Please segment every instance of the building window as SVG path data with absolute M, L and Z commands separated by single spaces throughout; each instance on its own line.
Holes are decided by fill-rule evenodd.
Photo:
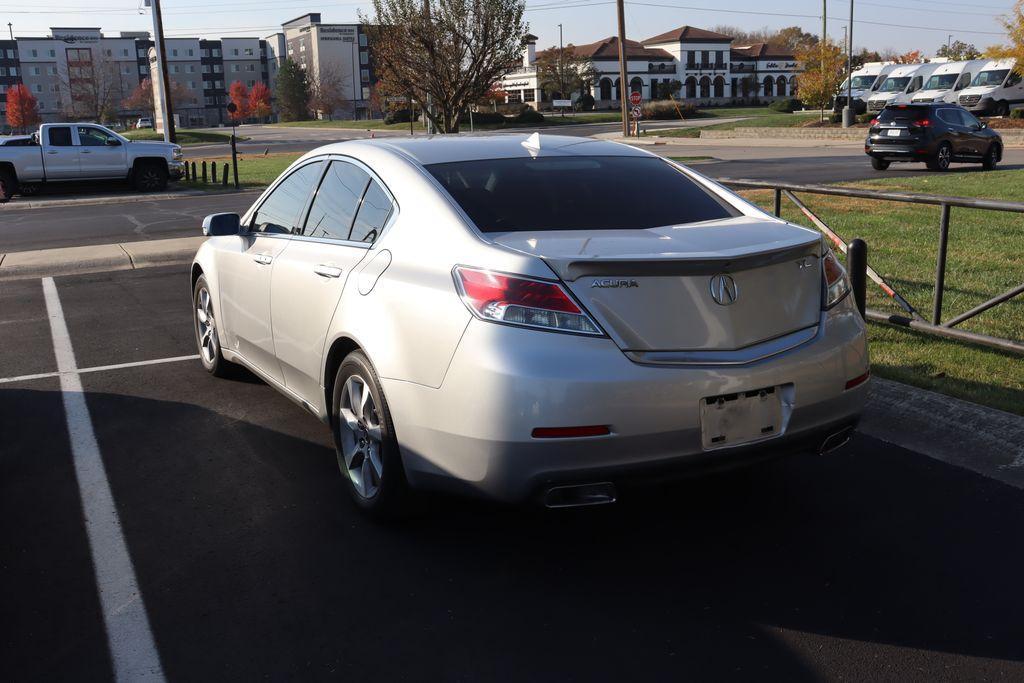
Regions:
M 202 68 L 202 73 L 207 74 L 211 73 L 210 72 L 210 65 L 203 65 Z
M 360 64 L 364 65 L 368 64 L 368 54 L 365 52 L 360 52 L 359 57 Z
M 129 49 L 127 48 L 123 48 L 121 52 L 122 56 L 124 57 L 128 57 L 129 55 Z
M 246 71 L 249 72 L 255 72 L 255 64 L 250 64 L 246 65 Z
M 362 47 L 366 47 L 367 45 L 367 38 L 366 34 L 360 33 L 359 36 L 359 40 L 358 44 Z
M 108 49 L 105 49 L 105 56 L 110 57 L 112 56 L 112 50 Z
M 361 95 L 363 100 L 369 100 L 370 98 L 370 91 L 369 87 L 364 86 L 361 90 Z
M 188 56 L 190 57 L 194 56 L 194 49 L 188 49 Z
M 523 102 L 535 102 L 535 90 L 531 88 L 527 88 L 529 89 L 524 89 L 523 94 Z
M 253 48 L 245 48 L 243 53 L 247 56 L 253 56 L 254 52 Z
M 234 74 L 240 70 L 240 65 L 236 64 L 232 64 L 231 66 L 231 70 Z
M 256 81 L 251 79 L 247 81 L 247 87 L 251 88 L 255 85 Z
M 37 76 L 41 75 L 41 71 L 40 67 L 32 67 L 32 75 Z
M 53 49 L 51 49 L 47 52 L 49 53 L 49 57 L 54 58 L 56 57 L 56 51 Z
M 522 103 L 522 90 L 509 90 L 508 93 L 508 103 Z
M 201 58 L 208 58 L 209 56 L 209 50 L 208 48 L 204 48 L 200 50 L 201 54 Z
M 34 92 L 42 94 L 43 90 L 42 85 L 37 83 L 38 84 L 33 84 L 33 88 Z
M 213 72 L 216 73 L 222 73 L 222 66 L 216 63 L 213 67 Z
M 367 69 L 361 69 L 360 71 L 361 81 L 363 82 L 367 82 L 370 80 L 369 75 L 369 70 Z
M 233 56 L 238 56 L 239 54 L 239 50 L 236 48 L 232 50 Z
M 145 65 L 141 65 L 138 67 L 139 73 L 140 75 L 144 75 L 148 74 L 148 67 L 144 66 Z
M 221 54 L 221 49 L 215 47 L 212 51 L 214 57 L 221 57 L 222 53 Z
M 147 50 L 145 49 L 139 48 L 141 49 L 137 49 L 137 56 L 140 58 L 146 58 L 147 56 Z
M 197 89 L 196 88 L 196 83 L 193 81 L 188 81 L 188 89 L 193 90 Z
M 172 49 L 171 52 L 173 57 L 177 57 L 178 55 L 178 50 L 176 49 Z
M 32 49 L 31 51 L 31 55 L 33 58 L 38 57 L 38 54 L 36 49 Z
M 179 73 L 179 65 L 172 65 L 171 70 L 172 73 L 177 74 Z

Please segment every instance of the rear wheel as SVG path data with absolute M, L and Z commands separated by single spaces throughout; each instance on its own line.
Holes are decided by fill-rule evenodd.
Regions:
M 886 160 L 875 157 L 871 157 L 871 162 L 872 168 L 879 171 L 884 171 L 890 166 L 890 162 Z
M 153 192 L 162 191 L 167 188 L 168 176 L 168 172 L 165 166 L 157 162 L 140 162 L 134 168 L 132 181 L 136 190 L 144 192 Z
M 0 203 L 4 203 L 8 201 L 12 198 L 14 192 L 15 180 L 13 174 L 8 170 L 0 170 Z
M 391 417 L 376 374 L 363 352 L 354 351 L 345 358 L 337 372 L 333 388 L 332 413 L 332 428 L 338 463 L 352 497 L 357 506 L 374 516 L 391 517 L 398 515 L 405 509 L 408 491 Z
M 926 162 L 929 169 L 937 171 L 947 171 L 950 165 L 952 157 L 952 147 L 948 142 L 942 142 L 938 147 L 930 159 Z
M 25 196 L 31 196 L 37 194 L 41 186 L 37 183 L 20 183 L 18 187 L 18 191 L 20 195 Z
M 1009 116 L 1010 112 L 1010 108 L 1008 102 L 1002 101 L 997 104 L 996 109 L 996 115 L 1002 117 Z
M 982 165 L 985 170 L 994 170 L 999 160 L 1000 152 L 998 145 L 993 143 L 989 147 L 982 160 Z

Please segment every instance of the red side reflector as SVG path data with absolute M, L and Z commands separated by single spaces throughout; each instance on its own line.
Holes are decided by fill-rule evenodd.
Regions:
M 845 391 L 856 387 L 864 383 L 868 380 L 870 376 L 870 372 L 867 372 L 846 382 Z
M 559 427 L 539 428 L 534 428 L 532 432 L 532 438 L 574 438 L 600 436 L 609 435 L 610 431 L 609 427 L 605 425 L 600 425 L 596 426 Z

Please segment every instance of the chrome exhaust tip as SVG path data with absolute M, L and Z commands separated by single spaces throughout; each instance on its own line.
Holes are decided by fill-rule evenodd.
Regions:
M 854 431 L 854 427 L 846 427 L 841 430 L 827 437 L 822 443 L 819 448 L 819 454 L 827 454 L 835 451 L 846 445 L 849 441 Z
M 547 490 L 543 500 L 544 506 L 548 508 L 568 508 L 610 504 L 616 502 L 617 496 L 614 484 L 607 482 L 585 484 L 556 486 Z

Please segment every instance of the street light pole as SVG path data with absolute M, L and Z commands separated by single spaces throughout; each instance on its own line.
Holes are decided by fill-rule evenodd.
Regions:
M 621 113 L 622 117 L 622 127 L 623 137 L 629 137 L 628 97 L 626 95 L 628 86 L 627 81 L 627 62 L 626 57 L 625 34 L 624 0 L 617 0 L 617 12 L 618 28 L 619 50 L 620 84 L 619 92 Z
M 563 33 L 562 24 L 558 23 L 559 33 L 559 51 L 558 62 L 559 84 L 559 96 L 561 99 L 565 99 L 564 87 L 563 46 Z M 564 107 L 562 107 L 561 113 L 564 118 Z
M 852 100 L 852 66 L 853 32 L 854 0 L 850 0 L 850 13 L 848 29 L 846 33 L 847 47 L 847 96 L 846 105 L 843 110 L 843 128 L 849 128 L 854 124 L 856 112 Z
M 164 118 L 164 138 L 166 142 L 176 143 L 176 135 L 173 117 L 173 107 L 171 99 L 162 21 L 162 17 L 159 0 L 152 0 L 152 7 L 154 30 L 154 44 L 157 59 L 159 87 L 162 93 L 162 114 Z

